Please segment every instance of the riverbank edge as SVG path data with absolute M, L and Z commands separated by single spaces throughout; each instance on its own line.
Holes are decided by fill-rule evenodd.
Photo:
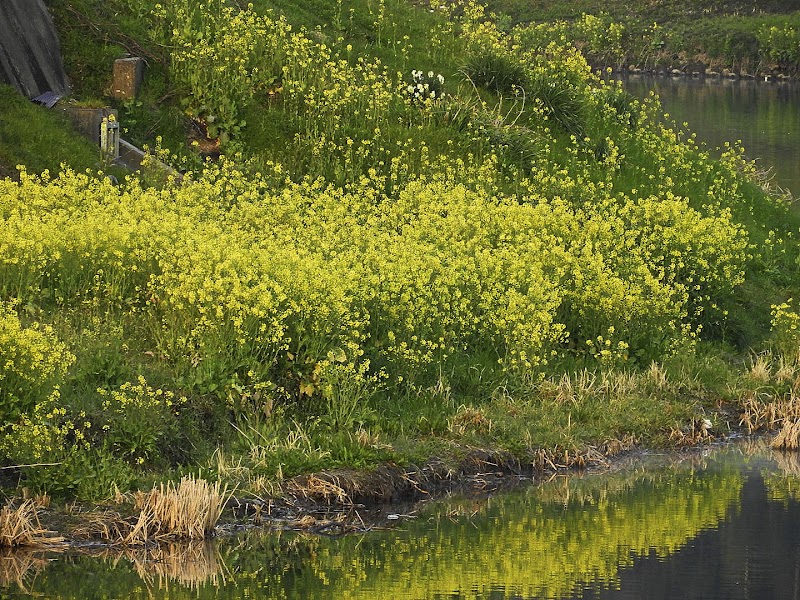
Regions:
M 800 81 L 800 68 L 789 72 L 771 68 L 759 68 L 752 71 L 748 69 L 738 69 L 732 66 L 711 68 L 702 63 L 694 62 L 683 62 L 660 67 L 644 67 L 633 64 L 616 65 L 604 64 L 590 64 L 593 71 L 602 74 L 610 74 L 620 77 L 650 77 L 679 79 L 684 78 L 721 81 L 753 81 L 767 83 L 786 83 Z
M 403 467 L 394 463 L 385 463 L 369 470 L 335 469 L 299 475 L 284 482 L 272 494 L 261 497 L 245 491 L 240 494 L 235 489 L 227 493 L 221 516 L 211 537 L 223 538 L 253 529 L 302 531 L 310 534 L 341 535 L 391 528 L 416 513 L 420 504 L 455 495 L 478 498 L 511 490 L 556 476 L 613 468 L 624 461 L 632 461 L 654 450 L 676 454 L 697 451 L 713 444 L 724 444 L 747 435 L 760 436 L 771 435 L 778 426 L 764 426 L 752 431 L 743 425 L 741 405 L 721 405 L 713 416 L 718 423 L 727 423 L 727 431 L 708 431 L 701 421 L 692 422 L 681 430 L 672 432 L 667 446 L 641 444 L 632 438 L 587 446 L 572 452 L 539 448 L 523 459 L 506 451 L 462 446 L 463 456 L 433 456 L 422 464 Z M 25 550 L 63 552 L 138 547 L 143 544 L 128 544 L 103 534 L 114 530 L 122 523 L 135 524 L 136 518 L 132 494 L 120 494 L 113 502 L 97 504 L 70 503 L 56 506 L 39 506 L 37 511 L 40 528 L 47 533 L 38 545 L 21 547 Z M 160 543 L 182 541 L 171 538 L 149 542 L 145 546 L 157 547 Z

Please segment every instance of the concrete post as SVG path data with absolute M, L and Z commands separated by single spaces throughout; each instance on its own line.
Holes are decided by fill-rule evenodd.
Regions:
M 137 57 L 125 58 L 115 60 L 113 67 L 113 77 L 111 93 L 112 97 L 122 100 L 134 99 L 138 94 L 142 84 L 144 73 L 144 59 Z

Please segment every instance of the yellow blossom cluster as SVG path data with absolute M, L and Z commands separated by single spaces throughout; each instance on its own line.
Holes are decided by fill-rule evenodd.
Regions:
M 4 425 L 15 422 L 23 414 L 37 404 L 57 395 L 57 390 L 74 358 L 63 343 L 58 340 L 51 327 L 35 323 L 28 327 L 23 326 L 13 305 L 0 301 L 0 419 Z
M 587 344 L 613 327 L 631 355 L 651 359 L 681 341 L 689 341 L 702 313 L 741 282 L 748 238 L 726 210 L 703 216 L 680 197 L 608 197 L 598 188 L 593 201 L 581 205 L 542 194 L 544 179 L 528 181 L 522 197 L 501 195 L 486 170 L 443 161 L 434 178 L 418 177 L 398 186 L 393 200 L 381 200 L 386 181 L 365 179 L 346 190 L 311 181 L 277 188 L 226 163 L 176 187 L 158 190 L 131 185 L 120 190 L 70 173 L 53 180 L 26 177 L 18 184 L 5 183 L 8 217 L 0 225 L 10 250 L 1 256 L 3 293 L 24 293 L 24 301 L 46 306 L 55 298 L 64 306 L 86 303 L 136 314 L 156 352 L 178 368 L 190 388 L 223 394 L 232 387 L 253 386 L 296 394 L 330 352 L 342 352 L 353 368 L 368 358 L 374 373 L 384 370 L 392 380 L 425 380 L 444 364 L 491 360 L 511 372 L 543 367 L 554 352 L 587 352 Z M 36 241 L 40 251 L 26 255 L 16 250 Z M 68 195 L 73 198 L 69 210 L 56 210 Z M 24 272 L 25 289 L 14 286 Z M 50 197 L 54 208 L 41 206 Z

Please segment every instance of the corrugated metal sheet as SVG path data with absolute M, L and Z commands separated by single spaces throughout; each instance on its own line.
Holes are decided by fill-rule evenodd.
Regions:
M 32 99 L 32 101 L 48 108 L 53 108 L 61 98 L 60 95 L 53 92 L 46 92 Z
M 53 92 L 61 96 L 69 94 L 69 83 L 63 68 L 58 37 L 52 19 L 45 6 L 43 0 L 0 0 L 0 80 L 14 86 L 28 98 L 34 98 L 48 92 Z

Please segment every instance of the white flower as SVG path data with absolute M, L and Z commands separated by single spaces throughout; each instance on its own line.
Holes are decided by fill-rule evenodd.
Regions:
M 428 78 L 431 79 L 434 77 L 434 73 L 433 71 L 429 71 L 428 74 Z
M 437 77 L 439 81 L 439 83 L 443 85 L 444 83 L 444 79 L 443 75 L 439 74 Z

